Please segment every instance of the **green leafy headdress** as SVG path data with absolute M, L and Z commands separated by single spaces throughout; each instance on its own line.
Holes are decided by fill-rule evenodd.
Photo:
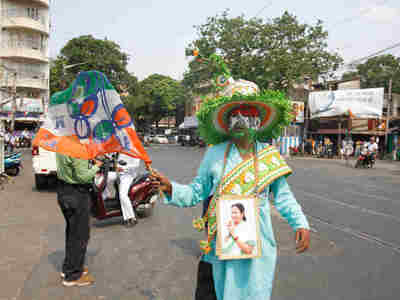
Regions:
M 244 106 L 257 110 L 260 121 L 260 125 L 258 129 L 249 129 L 252 137 L 257 140 L 262 141 L 279 136 L 283 128 L 289 125 L 293 117 L 291 113 L 291 104 L 283 92 L 268 90 L 261 92 L 255 83 L 241 79 L 235 80 L 232 78 L 231 73 L 221 57 L 213 53 L 209 58 L 198 58 L 199 61 L 209 64 L 213 64 L 217 71 L 215 73 L 212 81 L 215 88 L 215 98 L 205 99 L 196 115 L 199 123 L 199 133 L 204 140 L 209 144 L 217 144 L 225 141 L 231 138 L 229 131 L 229 117 L 232 111 Z M 198 51 L 194 50 L 193 54 L 198 57 Z

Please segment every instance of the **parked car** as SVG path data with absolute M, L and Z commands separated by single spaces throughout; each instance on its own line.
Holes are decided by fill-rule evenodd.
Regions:
M 46 150 L 43 148 L 34 146 L 32 149 L 32 161 L 35 180 L 35 185 L 37 190 L 41 190 L 46 187 L 50 180 L 56 180 L 57 171 L 56 160 L 56 153 Z
M 168 141 L 170 144 L 174 144 L 177 143 L 178 136 L 176 135 L 171 135 L 167 136 Z
M 161 144 L 168 144 L 169 142 L 168 143 L 168 138 L 164 135 L 156 135 L 154 138 L 153 142 Z

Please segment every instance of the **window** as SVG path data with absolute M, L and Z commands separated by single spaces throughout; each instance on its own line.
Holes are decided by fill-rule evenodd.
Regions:
M 37 21 L 39 20 L 39 9 L 37 8 L 26 8 L 27 12 L 27 16 Z

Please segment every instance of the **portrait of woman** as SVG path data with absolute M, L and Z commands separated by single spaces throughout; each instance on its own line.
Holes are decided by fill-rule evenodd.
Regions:
M 246 216 L 245 206 L 241 203 L 236 203 L 231 205 L 230 212 L 230 218 L 226 224 L 226 229 L 228 233 L 224 239 L 223 243 L 222 254 L 229 256 L 234 256 L 249 255 L 254 254 L 255 250 L 256 243 L 255 236 L 255 232 L 256 228 L 252 228 L 247 219 Z

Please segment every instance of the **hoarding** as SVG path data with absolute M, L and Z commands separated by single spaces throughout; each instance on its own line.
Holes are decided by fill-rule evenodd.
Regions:
M 323 117 L 331 117 L 351 114 L 354 118 L 374 118 L 374 119 L 382 117 L 382 112 L 384 97 L 384 88 L 374 88 L 372 89 L 343 90 L 316 92 L 310 93 L 309 100 L 309 104 L 311 119 Z

